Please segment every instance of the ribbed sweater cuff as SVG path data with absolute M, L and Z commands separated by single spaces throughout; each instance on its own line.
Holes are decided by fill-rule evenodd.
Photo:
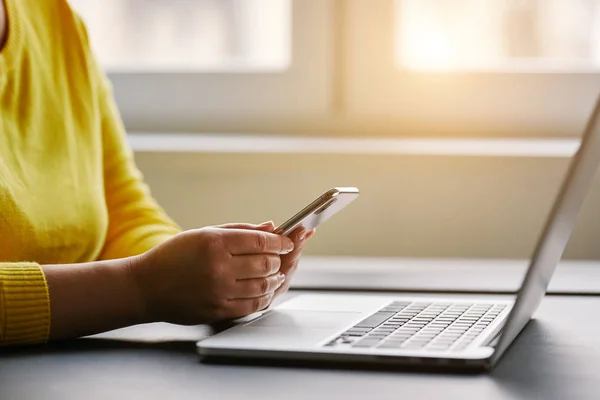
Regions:
M 50 303 L 46 279 L 40 266 L 35 263 L 16 263 L 4 264 L 0 263 L 0 345 L 30 344 L 44 342 L 48 339 L 50 327 Z

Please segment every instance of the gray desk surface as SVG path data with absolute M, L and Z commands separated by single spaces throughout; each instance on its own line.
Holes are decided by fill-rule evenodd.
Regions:
M 293 283 L 295 288 L 316 290 L 331 289 L 349 289 L 403 291 L 485 292 L 506 293 L 515 293 L 520 286 L 528 265 L 528 260 L 480 259 L 377 258 L 361 257 L 303 257 Z M 556 294 L 600 294 L 600 261 L 582 261 L 566 260 L 561 262 L 550 284 L 549 292 Z
M 241 365 L 217 365 L 201 363 L 195 353 L 195 342 L 210 333 L 208 327 L 181 327 L 165 324 L 141 325 L 90 338 L 50 345 L 43 348 L 0 351 L 0 399 L 92 400 L 99 399 L 318 399 L 490 399 L 600 399 L 600 298 L 589 296 L 557 296 L 546 297 L 536 316 L 490 375 L 458 375 L 410 372 L 326 369 L 317 365 L 313 368 L 288 366 L 284 367 Z

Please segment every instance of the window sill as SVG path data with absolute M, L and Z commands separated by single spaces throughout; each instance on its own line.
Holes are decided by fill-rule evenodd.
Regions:
M 465 139 L 361 138 L 309 138 L 285 136 L 252 135 L 244 134 L 188 134 L 154 133 L 129 133 L 128 138 L 134 152 L 173 152 L 275 154 L 341 154 L 406 155 L 462 156 L 529 157 L 564 158 L 571 157 L 579 146 L 579 139 Z

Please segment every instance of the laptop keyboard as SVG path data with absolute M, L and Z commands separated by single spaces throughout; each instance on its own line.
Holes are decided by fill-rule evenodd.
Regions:
M 506 308 L 505 304 L 434 302 L 420 302 L 398 301 L 390 304 L 358 323 L 325 345 L 331 347 L 343 345 L 358 348 L 373 348 L 414 350 L 425 349 L 433 351 L 462 351 L 476 339 L 502 312 Z

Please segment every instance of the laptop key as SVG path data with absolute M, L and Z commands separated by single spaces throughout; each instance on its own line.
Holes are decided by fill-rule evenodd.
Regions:
M 426 346 L 424 344 L 416 343 L 408 343 L 403 346 L 402 345 L 402 349 L 411 350 L 416 350 L 421 349 Z
M 377 334 L 377 335 L 381 334 L 386 335 L 388 335 L 394 331 L 383 330 L 381 329 L 377 329 L 369 333 L 371 335 Z
M 363 335 L 373 330 L 371 329 L 363 329 L 351 328 L 342 334 L 357 336 L 358 335 Z
M 347 330 L 349 332 L 367 332 L 372 330 L 372 328 L 366 328 L 356 327 L 352 327 Z
M 416 334 L 416 332 L 408 331 L 397 331 L 391 334 L 395 337 L 408 337 L 412 336 Z
M 395 314 L 392 312 L 376 312 L 376 313 L 368 317 L 354 326 L 357 328 L 374 328 L 380 325 Z
M 399 349 L 405 342 L 403 341 L 386 341 L 376 347 L 380 348 L 397 349 Z
M 451 317 L 438 317 L 434 320 L 437 322 L 450 322 L 457 321 L 455 320 L 459 317 L 453 318 L 455 317 L 449 318 Z

